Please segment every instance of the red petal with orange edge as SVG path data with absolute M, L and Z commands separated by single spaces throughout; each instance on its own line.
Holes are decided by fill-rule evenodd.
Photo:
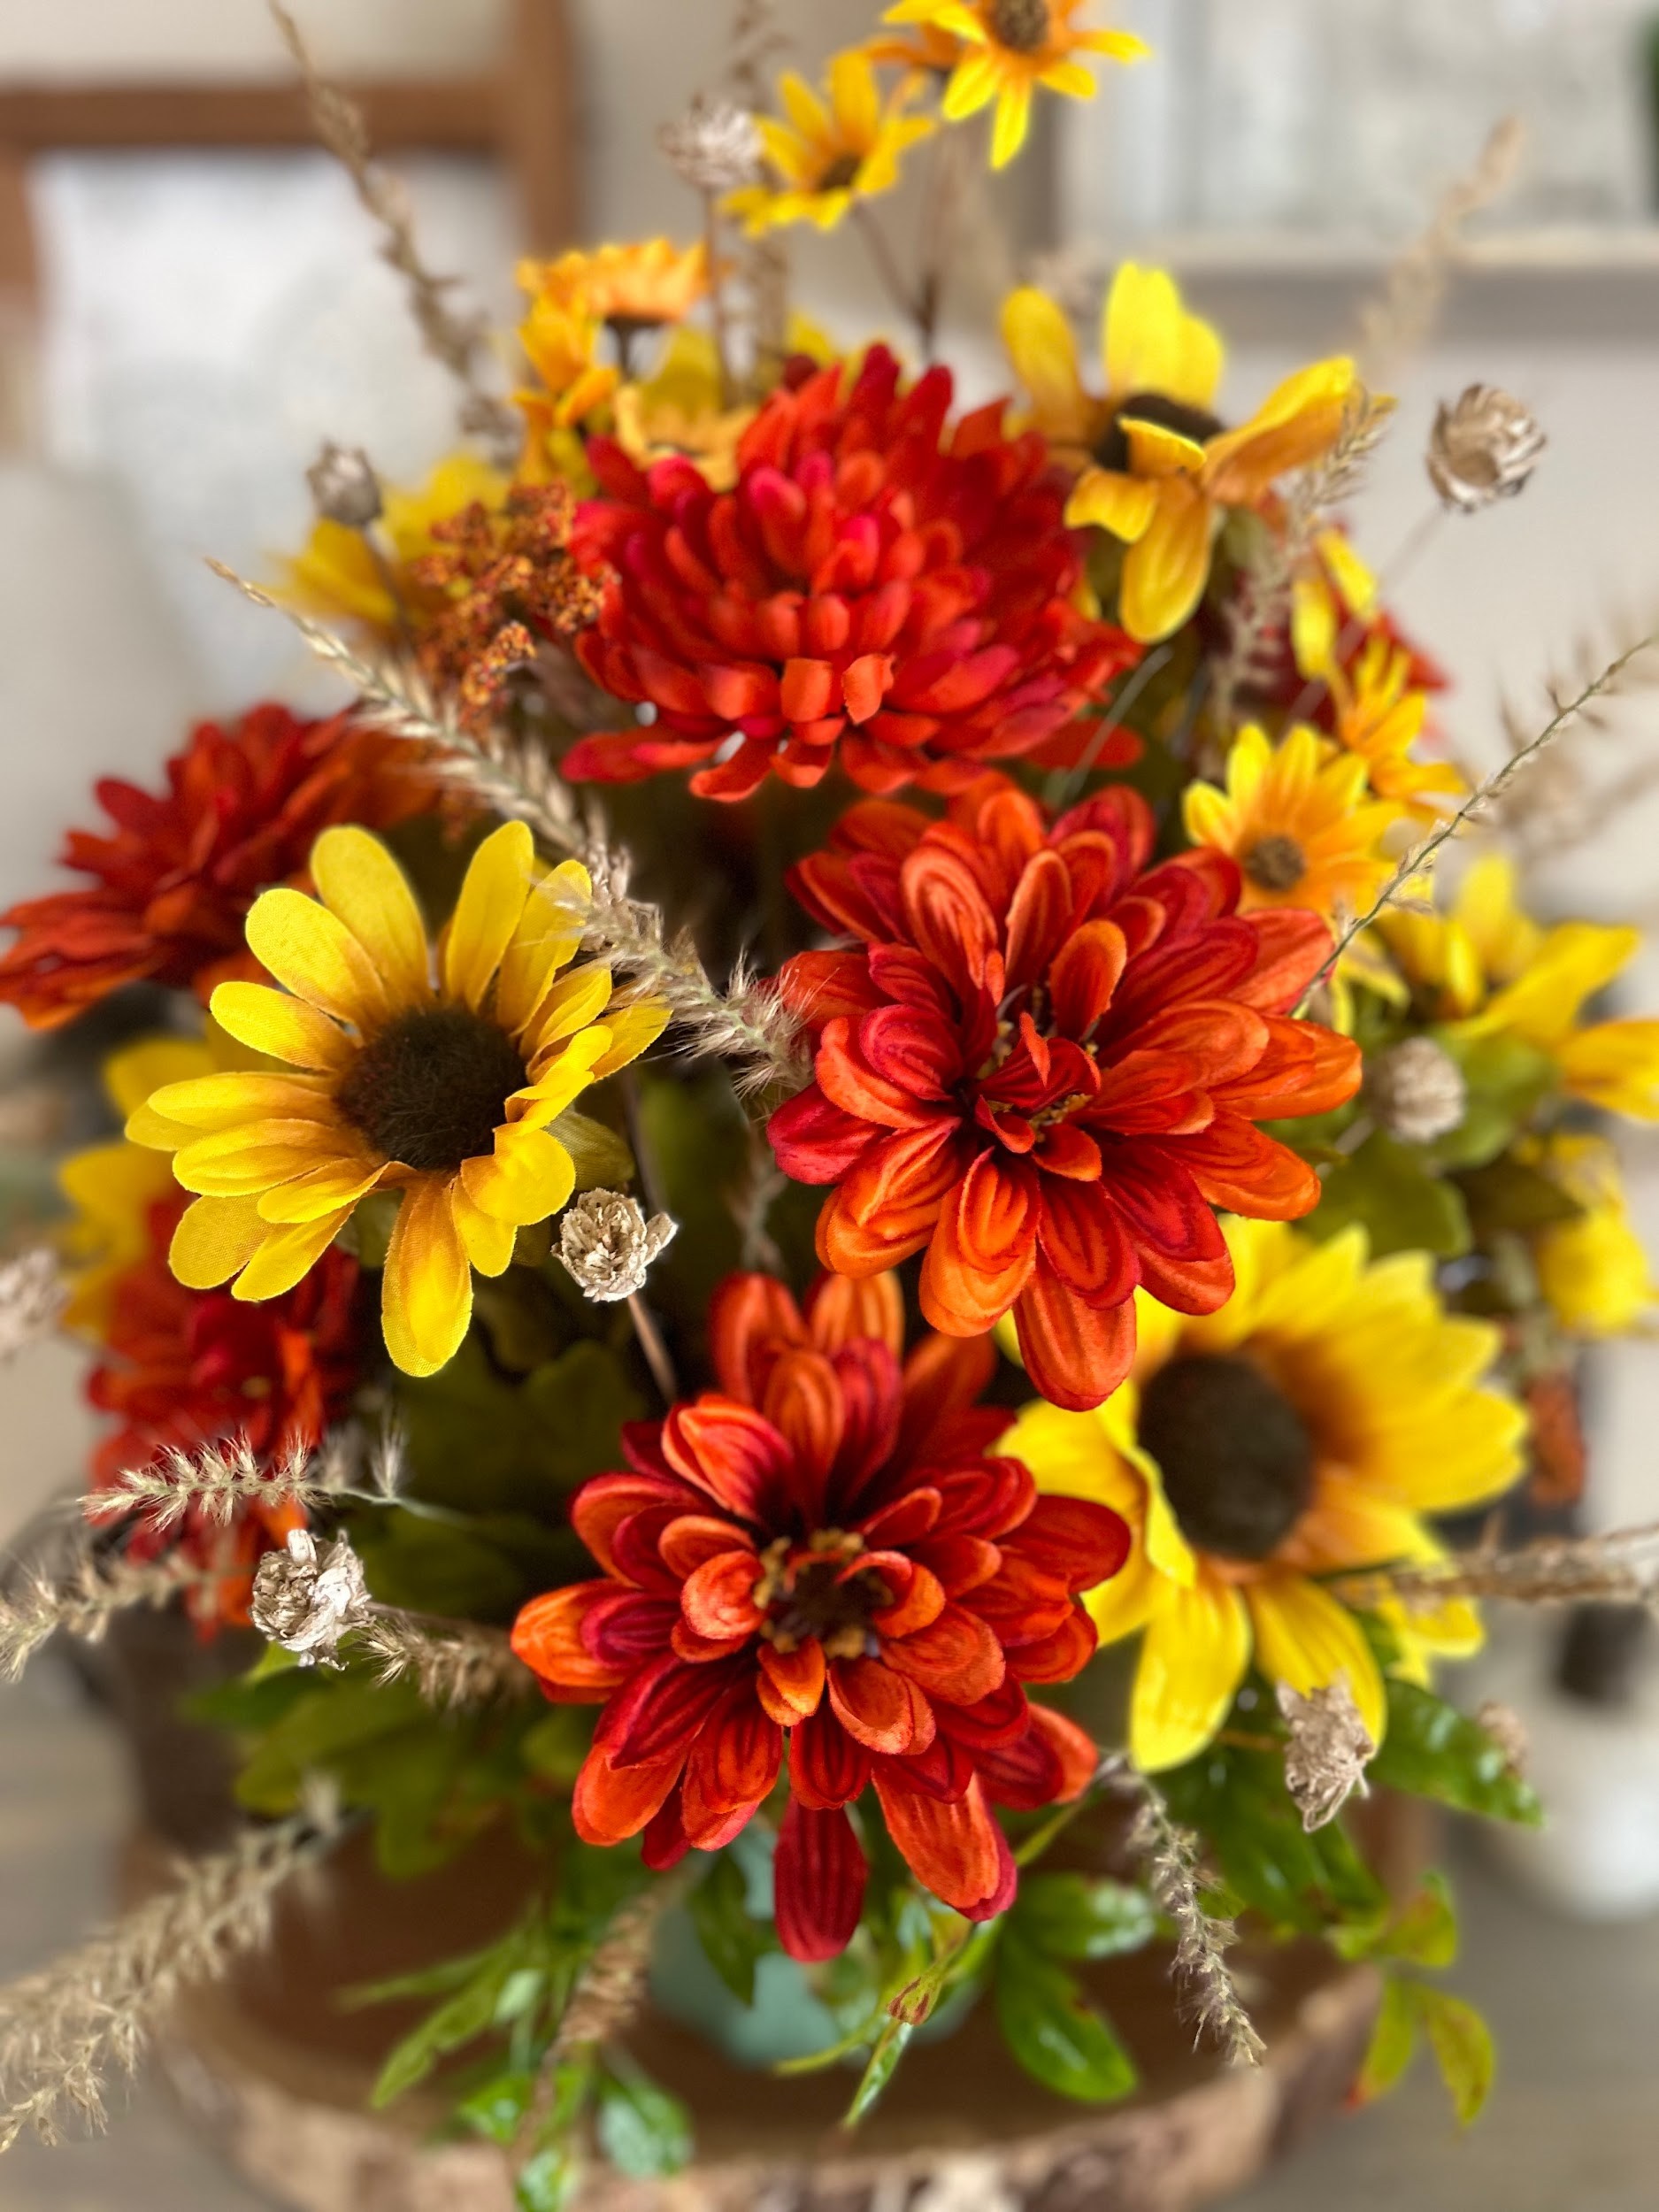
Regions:
M 785 1003 L 811 1026 L 820 1027 L 838 1017 L 858 1018 L 886 1002 L 863 954 L 847 950 L 811 950 L 790 956 L 780 972 L 777 987 Z
M 1070 875 L 1061 856 L 1049 848 L 1033 853 L 1022 872 L 1009 905 L 1005 931 L 1005 956 L 1008 987 L 1013 988 L 1040 981 L 1063 949 L 1073 918 L 1073 892 Z
M 920 1289 L 921 1308 L 932 1325 L 949 1334 L 967 1336 L 987 1332 L 1021 1294 L 1035 1263 L 1041 1203 L 1037 1171 L 988 1149 L 982 1153 L 939 1214 L 924 1264 Z
M 1046 1740 L 1060 1767 L 1060 1786 L 1056 1793 L 1057 1802 L 1072 1802 L 1090 1784 L 1100 1766 L 1100 1749 L 1091 1736 L 1069 1717 L 1047 1706 L 1033 1704 L 1031 1709 L 1033 1731 Z
M 664 1425 L 662 1440 L 664 1454 L 676 1471 L 715 1497 L 722 1504 L 748 1517 L 765 1520 L 777 1502 L 793 1463 L 787 1441 L 757 1410 L 733 1400 L 705 1393 L 692 1403 L 674 1406 Z
M 689 1503 L 679 1484 L 646 1474 L 613 1473 L 598 1475 L 584 1485 L 571 1505 L 571 1520 L 576 1532 L 608 1575 L 618 1574 L 611 1540 L 618 1525 L 634 1514 L 655 1506 Z
M 717 1286 L 710 1303 L 708 1323 L 711 1358 L 720 1389 L 726 1396 L 750 1403 L 758 1403 L 765 1371 L 780 1345 L 806 1342 L 806 1327 L 789 1289 L 774 1277 L 755 1271 L 729 1275 Z
M 868 1866 L 845 1811 L 812 1809 L 792 1798 L 782 1816 L 774 1860 L 774 1916 L 780 1943 L 787 1955 L 804 1963 L 838 1956 L 850 1940 L 860 1921 Z
M 979 1750 L 1019 1740 L 1027 1732 L 1031 1709 L 1022 1686 L 1011 1673 L 1006 1676 L 1001 1687 L 970 1708 L 944 1703 L 938 1709 L 941 1729 L 977 1754 Z
M 1109 1192 L 1097 1183 L 1072 1184 L 1047 1182 L 1041 1187 L 1041 1213 L 1038 1233 L 1043 1272 L 1048 1272 L 1096 1306 L 1117 1305 L 1129 1297 L 1140 1281 L 1140 1267 L 1134 1242 Z
M 840 1451 L 845 1421 L 845 1407 L 834 1369 L 823 1353 L 810 1349 L 788 1348 L 780 1352 L 772 1368 L 760 1404 L 766 1417 L 788 1442 L 795 1466 L 795 1484 L 810 1488 L 810 1502 L 803 1488 L 799 1502 L 810 1512 L 822 1497 L 824 1482 Z
M 1021 1354 L 1032 1381 L 1041 1396 L 1068 1410 L 1087 1410 L 1102 1403 L 1126 1377 L 1133 1360 L 1136 1339 L 1133 1304 L 1129 1302 L 1099 1310 L 1088 1305 L 1054 1275 L 1040 1266 L 1014 1310 Z
M 767 1137 L 781 1171 L 792 1179 L 813 1186 L 840 1182 L 855 1166 L 879 1133 L 869 1124 L 832 1104 L 815 1083 L 775 1110 L 767 1125 Z
M 902 1348 L 905 1322 L 902 1294 L 897 1278 L 890 1273 L 859 1282 L 830 1275 L 819 1276 L 809 1289 L 803 1306 L 811 1341 L 818 1349 L 833 1355 L 855 1340 L 872 1340 L 881 1343 L 897 1358 Z
M 934 1733 L 934 1719 L 928 1701 L 916 1684 L 895 1673 L 877 1660 L 863 1658 L 833 1661 L 829 1671 L 828 1694 L 833 1715 L 854 1739 L 870 1751 L 897 1756 L 926 1747 Z
M 761 1672 L 757 1688 L 764 1701 L 770 1690 L 776 1702 L 769 1708 L 784 1726 L 791 1726 L 817 1711 L 822 1698 L 826 1678 L 826 1667 L 821 1645 L 816 1638 L 809 1638 L 789 1654 L 781 1653 L 774 1645 L 763 1641 L 757 1647 Z
M 1093 1623 L 1080 1607 L 1072 1602 L 1059 1624 L 1044 1637 L 1010 1647 L 1008 1653 L 1009 1668 L 1025 1682 L 1057 1683 L 1072 1679 L 1094 1655 L 1097 1647 L 1097 1635 Z
M 545 1682 L 574 1694 L 582 1701 L 598 1700 L 627 1680 L 632 1669 L 630 1663 L 609 1663 L 598 1658 L 588 1647 L 582 1631 L 588 1613 L 615 1600 L 618 1586 L 604 1579 L 566 1586 L 532 1600 L 519 1611 L 511 1633 L 511 1647 L 516 1655 Z
M 1110 1005 L 1127 959 L 1127 944 L 1121 929 L 1110 920 L 1094 919 L 1076 929 L 1053 956 L 1048 979 L 1057 1033 L 1074 1039 L 1087 1039 Z
M 645 1764 L 673 1755 L 683 1758 L 689 1741 L 731 1686 L 741 1662 L 733 1659 L 703 1665 L 687 1665 L 672 1652 L 640 1669 L 608 1703 L 595 1728 L 595 1742 L 618 1767 Z
M 601 1846 L 615 1844 L 640 1832 L 655 1816 L 678 1780 L 684 1761 L 683 1750 L 668 1758 L 618 1769 L 603 1752 L 595 1747 L 584 1763 L 573 1789 L 572 1803 L 572 1823 L 582 1841 Z
M 658 1539 L 658 1551 L 668 1571 L 683 1579 L 708 1560 L 741 1547 L 754 1551 L 753 1540 L 741 1525 L 733 1520 L 705 1514 L 689 1513 L 677 1517 L 664 1526 Z
M 1179 1141 L 1179 1160 L 1210 1203 L 1260 1218 L 1294 1220 L 1317 1205 L 1322 1187 L 1316 1171 L 1288 1148 L 1245 1121 L 1228 1114 L 1219 1115 L 1210 1128 L 1197 1135 Z
M 903 1786 L 901 1762 L 882 1761 L 872 1774 L 890 1835 L 917 1877 L 934 1894 L 972 1920 L 987 1920 L 1010 1904 L 1018 1882 L 1011 1854 L 977 1780 L 960 1801 L 943 1804 Z
M 870 1778 L 871 1763 L 868 1755 L 848 1733 L 828 1707 L 823 1706 L 791 1731 L 789 1740 L 790 1790 L 810 1809 L 828 1810 L 856 1799 Z
M 1253 972 L 1234 988 L 1232 996 L 1270 1014 L 1285 1012 L 1302 997 L 1330 957 L 1333 941 L 1329 926 L 1319 916 L 1294 908 L 1256 911 L 1243 918 L 1256 938 L 1256 964 Z
M 938 1618 L 947 1603 L 943 1588 L 927 1568 L 898 1552 L 871 1551 L 860 1556 L 854 1570 L 868 1568 L 894 1593 L 894 1602 L 872 1614 L 871 1622 L 884 1641 L 908 1637 L 923 1630 Z
M 958 1705 L 974 1705 L 1000 1687 L 1007 1667 L 1002 1646 L 990 1624 L 964 1606 L 949 1604 L 936 1620 L 913 1635 L 884 1645 L 883 1656 L 888 1666 L 917 1681 L 930 1696 Z
M 672 1791 L 644 1829 L 641 1860 L 652 1872 L 665 1872 L 680 1863 L 691 1846 L 682 1820 L 679 1790 Z
M 1132 1540 L 1127 1524 L 1118 1513 L 1096 1502 L 1045 1494 L 1038 1498 L 1025 1521 L 1006 1540 L 1013 1548 L 1033 1560 L 1043 1571 L 1059 1578 L 1073 1593 L 1092 1588 L 1118 1573 L 1127 1557 Z
M 733 1640 L 751 1634 L 759 1628 L 762 1616 L 753 1596 L 761 1570 L 753 1549 L 729 1549 L 704 1562 L 687 1577 L 680 1591 L 680 1604 L 685 1620 L 696 1635 L 711 1640 Z
M 695 1843 L 710 1818 L 743 1806 L 751 1807 L 767 1795 L 779 1778 L 783 1753 L 783 1731 L 760 1707 L 752 1678 L 736 1684 L 691 1746 L 686 1761 L 685 1821 Z

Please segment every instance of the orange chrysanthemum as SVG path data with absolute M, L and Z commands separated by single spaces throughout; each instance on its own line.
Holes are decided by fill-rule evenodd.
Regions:
M 305 722 L 276 704 L 263 704 L 229 727 L 204 722 L 166 764 L 167 790 L 157 795 L 116 778 L 99 782 L 96 796 L 115 824 L 112 835 L 71 832 L 62 864 L 93 879 L 93 886 L 21 902 L 0 918 L 19 935 L 0 961 L 0 993 L 35 1028 L 59 1027 L 126 984 L 144 980 L 194 990 L 205 1002 L 217 981 L 255 972 L 243 943 L 244 918 L 261 890 L 303 878 L 312 843 L 324 828 L 346 821 L 385 828 L 433 805 L 409 744 L 353 727 L 344 716 Z
M 1127 1553 L 1127 1528 L 1114 1511 L 1076 1500 L 1041 1499 L 1022 1464 L 987 1454 L 1010 1417 L 972 1404 L 991 1363 L 983 1348 L 927 1340 L 900 1366 L 903 1315 L 895 1284 L 820 1282 L 803 1314 L 780 1282 L 753 1274 L 727 1279 L 710 1316 L 720 1394 L 709 1394 L 624 1433 L 631 1471 L 596 1477 L 574 1499 L 571 1519 L 605 1572 L 533 1601 L 518 1616 L 512 1644 L 557 1701 L 605 1701 L 572 1808 L 580 1836 L 606 1845 L 644 1831 L 645 1863 L 660 1870 L 691 1847 L 718 1849 L 744 1827 L 787 1767 L 789 1792 L 775 1859 L 778 1937 L 795 1958 L 821 1960 L 842 1950 L 860 1918 L 867 1864 L 843 1809 L 872 1786 L 892 1839 L 922 1883 L 969 1919 L 988 1920 L 1013 1902 L 1017 1870 L 992 1802 L 1030 1809 L 1079 1794 L 1098 1764 L 1094 1746 L 1076 1724 L 1027 1701 L 1025 1684 L 1070 1680 L 1092 1655 L 1095 1637 L 1074 1593 L 1117 1572 Z
M 610 440 L 592 440 L 588 455 L 607 494 L 580 510 L 577 553 L 612 568 L 598 623 L 578 640 L 577 653 L 596 681 L 618 699 L 655 707 L 654 724 L 584 738 L 565 760 L 568 777 L 622 781 L 703 763 L 691 785 L 699 796 L 741 800 L 772 773 L 797 787 L 816 786 L 836 758 L 864 788 L 885 793 L 913 781 L 950 789 L 971 779 L 976 764 L 1076 742 L 1078 714 L 1136 654 L 1119 630 L 1081 616 L 1071 601 L 1082 572 L 1040 436 L 1003 437 L 1000 402 L 948 426 L 952 379 L 938 367 L 902 392 L 896 359 L 873 348 L 850 388 L 833 366 L 772 396 L 740 442 L 735 488 L 717 495 L 690 461 L 664 460 L 641 473 Z M 1080 735 L 1098 765 L 1133 757 L 1136 741 L 1090 722 Z
M 1079 1410 L 1098 1404 L 1121 1382 L 1134 1356 L 1136 1286 L 1184 1313 L 1214 1311 L 1231 1294 L 1233 1270 L 1213 1209 L 1292 1219 L 1317 1204 L 1320 1183 L 1310 1166 L 1254 1124 L 1327 1110 L 1353 1095 L 1361 1069 L 1352 1041 L 1288 1014 L 1331 951 L 1330 930 L 1316 915 L 1279 909 L 1239 916 L 1240 871 L 1227 856 L 1202 848 L 1148 870 L 1154 823 L 1139 795 L 1117 787 L 1048 825 L 1039 807 L 1001 779 L 988 780 L 940 823 L 894 803 L 856 806 L 792 879 L 797 896 L 824 926 L 863 941 L 856 949 L 802 953 L 785 965 L 781 987 L 814 1033 L 817 1079 L 772 1115 L 768 1133 L 780 1166 L 796 1181 L 833 1186 L 818 1224 L 819 1258 L 841 1274 L 863 1278 L 926 1248 L 919 1301 L 932 1325 L 955 1337 L 981 1334 L 1012 1310 L 1027 1370 L 1046 1398 Z

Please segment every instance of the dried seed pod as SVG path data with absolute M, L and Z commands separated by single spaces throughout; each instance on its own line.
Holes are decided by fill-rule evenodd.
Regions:
M 664 1213 L 647 1219 L 637 1202 L 621 1193 L 593 1189 L 576 1199 L 560 1219 L 560 1257 L 586 1297 L 603 1303 L 630 1298 L 642 1287 L 649 1266 L 675 1234 L 677 1225 Z
M 343 1535 L 322 1552 L 309 1530 L 293 1530 L 288 1537 L 286 1553 L 268 1553 L 257 1570 L 250 1604 L 252 1622 L 268 1640 L 297 1655 L 302 1667 L 336 1663 L 341 1638 L 370 1619 L 370 1605 L 362 1563 Z
M 319 516 L 360 531 L 373 524 L 382 513 L 382 496 L 379 478 L 364 449 L 342 448 L 331 440 L 326 441 L 319 457 L 305 473 Z
M 737 188 L 753 178 L 761 159 L 762 142 L 755 119 L 748 111 L 729 102 L 710 102 L 699 93 L 684 116 L 660 127 L 657 144 L 675 173 L 692 188 L 707 193 L 719 193 Z
M 1467 1087 L 1462 1071 L 1442 1048 L 1428 1037 L 1413 1037 L 1395 1045 L 1367 1065 L 1364 1096 L 1379 1125 L 1391 1135 L 1407 1143 L 1427 1144 L 1459 1127 L 1467 1108 Z
M 1290 1730 L 1285 1759 L 1286 1785 L 1302 1816 L 1305 1831 L 1311 1832 L 1331 1822 L 1353 1792 L 1365 1792 L 1364 1768 L 1378 1747 L 1360 1716 L 1345 1676 L 1339 1674 L 1335 1680 L 1304 1695 L 1282 1681 L 1277 1687 L 1277 1704 Z
M 1430 440 L 1425 465 L 1435 489 L 1448 509 L 1474 513 L 1497 499 L 1517 495 L 1526 484 L 1546 445 L 1546 436 L 1530 410 L 1512 396 L 1494 386 L 1476 385 L 1469 387 L 1453 405 L 1440 404 Z

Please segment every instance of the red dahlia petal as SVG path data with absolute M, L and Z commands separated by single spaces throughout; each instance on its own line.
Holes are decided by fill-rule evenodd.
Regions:
M 793 1798 L 785 1809 L 773 1863 L 775 1921 L 780 1942 L 787 1955 L 804 1963 L 837 1956 L 850 1941 L 861 1916 L 868 1866 L 845 1811 L 812 1809 Z
M 945 1902 L 976 1922 L 991 1918 L 1012 1903 L 1018 1877 L 1006 1839 L 990 1811 L 981 1786 L 977 1780 L 958 1801 L 941 1803 L 904 1785 L 901 1760 L 882 1760 L 875 1767 L 873 1778 L 890 1835 L 918 1878 Z
M 827 1706 L 820 1705 L 817 1711 L 792 1729 L 789 1735 L 790 1788 L 796 1798 L 810 1809 L 826 1810 L 838 1808 L 857 1798 L 870 1778 L 871 1764 L 868 1754 L 848 1732 Z

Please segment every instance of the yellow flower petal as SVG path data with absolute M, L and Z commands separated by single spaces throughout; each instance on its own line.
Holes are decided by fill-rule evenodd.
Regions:
M 368 1033 L 383 1023 L 389 1010 L 386 993 L 369 956 L 352 933 L 320 903 L 286 886 L 263 893 L 250 910 L 245 930 L 249 947 L 276 979 L 310 1004 Z
M 265 1193 L 257 1202 L 261 1218 L 269 1223 L 288 1225 L 311 1222 L 329 1212 L 352 1207 L 380 1180 L 384 1163 L 362 1157 L 342 1157 L 325 1162 Z
M 1069 499 L 1064 518 L 1069 527 L 1096 526 L 1132 545 L 1144 535 L 1157 512 L 1160 489 L 1156 483 L 1103 468 L 1090 468 L 1080 477 Z
M 1036 288 L 1024 287 L 1010 294 L 1002 311 L 1002 335 L 1019 380 L 1031 400 L 1036 424 L 1051 442 L 1078 444 L 1087 442 L 1093 408 L 1083 387 L 1075 342 L 1068 319 L 1056 303 Z
M 511 1118 L 523 1126 L 541 1127 L 565 1110 L 593 1081 L 595 1064 L 611 1048 L 611 1035 L 608 1026 L 601 1025 L 580 1033 L 543 1067 L 539 1065 L 531 1084 L 513 1095 Z
M 105 1061 L 101 1073 L 107 1091 L 123 1120 L 138 1110 L 161 1087 L 214 1071 L 212 1051 L 203 1040 L 150 1036 L 118 1050 Z
M 349 1207 L 305 1224 L 267 1230 L 261 1244 L 233 1285 L 233 1296 L 242 1302 L 255 1302 L 282 1295 L 296 1286 L 317 1263 L 349 1217 Z
M 149 1102 L 151 1111 L 165 1122 L 193 1131 L 227 1130 L 256 1119 L 334 1119 L 331 1089 L 326 1078 L 299 1074 L 233 1071 L 198 1077 L 164 1086 Z
M 338 1134 L 321 1125 L 294 1120 L 254 1121 L 236 1128 L 213 1133 L 182 1148 L 174 1157 L 174 1174 L 184 1189 L 220 1196 L 253 1195 L 303 1172 L 338 1155 Z
M 981 46 L 975 46 L 960 59 L 949 82 L 940 109 L 947 121 L 959 121 L 984 107 L 998 96 L 1002 80 L 997 59 Z
M 1002 168 L 1011 162 L 1023 146 L 1028 132 L 1033 93 L 1032 80 L 1023 77 L 1010 83 L 1005 81 L 998 97 L 992 139 L 991 166 L 995 170 Z
M 337 1073 L 349 1064 L 354 1056 L 354 1045 L 333 1020 L 303 1001 L 265 985 L 234 980 L 216 987 L 211 1001 L 212 1016 L 231 1036 L 257 1052 L 302 1068 Z
M 1363 1724 L 1376 1744 L 1381 1744 L 1386 1727 L 1386 1700 L 1382 1677 L 1356 1617 L 1319 1586 L 1298 1576 L 1286 1575 L 1249 1586 L 1248 1601 L 1256 1634 L 1256 1660 L 1272 1681 L 1284 1682 L 1304 1695 L 1345 1677 Z
M 881 125 L 881 103 L 874 72 L 868 57 L 855 48 L 835 55 L 828 65 L 827 81 L 836 124 L 850 143 L 869 145 L 876 139 Z
M 175 1229 L 169 1253 L 169 1264 L 175 1278 L 188 1289 L 205 1290 L 224 1284 L 245 1266 L 269 1232 L 258 1215 L 254 1197 L 199 1197 L 186 1210 Z
M 1126 413 L 1118 419 L 1129 446 L 1133 472 L 1138 476 L 1156 480 L 1181 478 L 1196 479 L 1203 469 L 1206 449 L 1196 441 L 1163 425 Z
M 1209 442 L 1205 479 L 1212 496 L 1223 503 L 1243 504 L 1257 501 L 1279 475 L 1308 465 L 1329 449 L 1340 434 L 1358 381 L 1353 360 L 1337 357 L 1305 368 L 1281 383 L 1248 422 Z
M 1138 394 L 1156 393 L 1207 411 L 1213 402 L 1224 363 L 1220 339 L 1209 325 L 1185 311 L 1178 287 L 1166 273 L 1126 263 L 1118 269 L 1102 310 L 1102 348 L 1109 395 L 1118 402 Z
M 541 1128 L 521 1124 L 498 1131 L 494 1156 L 465 1161 L 459 1171 L 462 1187 L 479 1210 L 491 1218 L 519 1226 L 546 1220 L 566 1203 L 574 1188 L 575 1172 L 572 1160 L 564 1146 Z
M 532 890 L 517 928 L 503 958 L 497 984 L 496 1017 L 503 1027 L 516 1035 L 525 1030 L 558 972 L 568 964 L 580 946 L 592 887 L 588 870 L 572 859 L 540 877 Z
M 366 950 L 395 1008 L 417 1008 L 431 1003 L 430 958 L 424 921 L 404 874 L 381 841 L 354 825 L 326 828 L 313 844 L 310 865 L 321 900 Z
M 1647 1121 L 1659 1120 L 1659 1020 L 1624 1019 L 1594 1025 L 1568 1037 L 1559 1049 L 1560 1066 L 1567 1088 L 1578 1097 L 1606 1110 Z
M 1154 643 L 1178 629 L 1194 611 L 1202 595 L 1210 570 L 1211 511 L 1206 499 L 1189 483 L 1180 480 L 1163 485 L 1156 513 L 1149 528 L 1125 556 L 1119 614 L 1123 627 L 1139 642 Z
M 1209 1744 L 1222 1724 L 1248 1667 L 1251 1644 L 1249 1617 L 1238 1591 L 1207 1570 L 1191 1591 L 1171 1593 L 1148 1620 L 1137 1665 L 1130 1716 L 1130 1751 L 1135 1764 L 1149 1773 L 1183 1763 Z
M 523 1039 L 523 1048 L 533 1070 L 553 1046 L 592 1025 L 609 1006 L 614 982 L 610 969 L 590 962 L 557 979 L 541 1000 Z
M 519 821 L 503 825 L 486 838 L 472 859 L 443 942 L 442 966 L 445 995 L 478 1011 L 482 1007 L 489 987 L 523 917 L 535 875 L 534 844 L 529 828 Z
M 604 1025 L 610 1034 L 611 1043 L 593 1065 L 593 1080 L 599 1081 L 634 1062 L 654 1043 L 667 1027 L 670 1018 L 669 1009 L 659 1003 L 642 999 L 623 1007 L 612 1003 L 606 1014 Z
M 389 1244 L 382 1281 L 382 1319 L 385 1340 L 393 1362 L 405 1373 L 419 1376 L 434 1373 L 452 1357 L 465 1335 L 472 1312 L 472 1289 L 470 1264 L 454 1215 L 449 1179 L 427 1175 L 412 1186 L 403 1198 Z
M 473 1202 L 458 1179 L 450 1191 L 455 1220 L 472 1267 L 488 1279 L 501 1276 L 511 1263 L 518 1231 L 513 1223 L 500 1221 L 481 1211 Z

